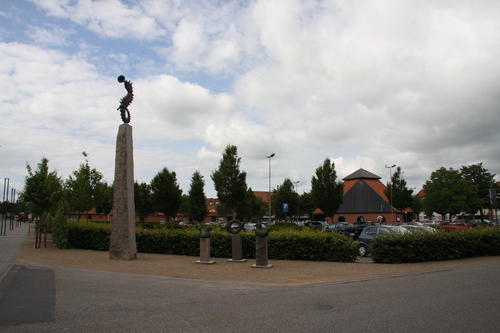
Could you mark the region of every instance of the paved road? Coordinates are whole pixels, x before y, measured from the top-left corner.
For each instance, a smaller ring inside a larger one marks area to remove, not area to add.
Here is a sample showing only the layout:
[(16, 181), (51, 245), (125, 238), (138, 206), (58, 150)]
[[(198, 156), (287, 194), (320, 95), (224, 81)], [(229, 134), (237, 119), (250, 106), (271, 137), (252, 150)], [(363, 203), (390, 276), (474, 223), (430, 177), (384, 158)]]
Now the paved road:
[[(500, 332), (500, 320), (498, 313), (500, 306), (500, 263), (455, 268), (443, 271), (363, 281), (288, 287), (249, 283), (235, 283), (171, 278), (30, 265), (13, 265), (0, 284), (0, 332), (241, 332), (472, 332)], [(1, 313), (11, 313), (7, 317)]]

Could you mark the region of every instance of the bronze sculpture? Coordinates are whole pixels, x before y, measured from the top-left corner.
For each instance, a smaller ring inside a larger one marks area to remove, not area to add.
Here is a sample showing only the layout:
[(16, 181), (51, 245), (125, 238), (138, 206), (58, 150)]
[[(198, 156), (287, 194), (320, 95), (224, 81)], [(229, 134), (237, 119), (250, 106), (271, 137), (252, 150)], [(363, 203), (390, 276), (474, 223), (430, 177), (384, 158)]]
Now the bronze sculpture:
[(130, 113), (128, 109), (128, 106), (132, 103), (133, 99), (133, 93), (132, 82), (126, 80), (124, 76), (120, 75), (117, 80), (121, 83), (124, 83), (125, 89), (127, 90), (127, 94), (120, 100), (120, 106), (116, 109), (120, 111), (122, 121), (125, 123), (129, 123), (131, 118)]

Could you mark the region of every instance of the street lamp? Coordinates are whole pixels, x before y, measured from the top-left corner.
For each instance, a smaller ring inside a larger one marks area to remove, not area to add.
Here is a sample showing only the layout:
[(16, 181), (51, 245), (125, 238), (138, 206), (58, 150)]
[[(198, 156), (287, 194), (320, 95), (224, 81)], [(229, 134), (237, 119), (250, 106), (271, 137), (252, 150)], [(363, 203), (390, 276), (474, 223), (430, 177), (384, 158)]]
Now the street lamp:
[(298, 195), (298, 183), (301, 181), (297, 181), (292, 183), (296, 184), (295, 185), (296, 192)]
[(269, 213), (268, 211), (269, 217), (269, 221), (271, 221), (271, 184), (271, 158), (275, 156), (275, 153), (270, 154), (272, 155), (266, 156), (265, 157), (269, 159), (269, 186), (268, 199)]
[(396, 166), (396, 164), (395, 164), (391, 166), (385, 165), (385, 168), (389, 168), (390, 170), (390, 175), (391, 187), (391, 191), (390, 195), (391, 195), (390, 201), (391, 209), (391, 222), (394, 222), (393, 213), (393, 207), (392, 203), (393, 197), (393, 191), (392, 174), (392, 168)]

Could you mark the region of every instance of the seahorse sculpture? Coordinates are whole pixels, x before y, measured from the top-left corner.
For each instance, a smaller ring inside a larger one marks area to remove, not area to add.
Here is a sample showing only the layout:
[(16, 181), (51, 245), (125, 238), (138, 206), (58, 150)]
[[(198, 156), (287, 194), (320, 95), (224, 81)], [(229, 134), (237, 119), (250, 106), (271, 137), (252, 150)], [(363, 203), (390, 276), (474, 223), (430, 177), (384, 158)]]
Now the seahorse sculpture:
[(116, 109), (120, 111), (122, 121), (125, 123), (129, 123), (131, 118), (130, 113), (128, 109), (128, 106), (132, 103), (133, 99), (133, 93), (132, 82), (126, 80), (124, 76), (120, 75), (118, 78), (118, 82), (120, 83), (124, 83), (125, 89), (127, 90), (127, 94), (123, 97), (122, 97), (120, 101), (120, 106)]

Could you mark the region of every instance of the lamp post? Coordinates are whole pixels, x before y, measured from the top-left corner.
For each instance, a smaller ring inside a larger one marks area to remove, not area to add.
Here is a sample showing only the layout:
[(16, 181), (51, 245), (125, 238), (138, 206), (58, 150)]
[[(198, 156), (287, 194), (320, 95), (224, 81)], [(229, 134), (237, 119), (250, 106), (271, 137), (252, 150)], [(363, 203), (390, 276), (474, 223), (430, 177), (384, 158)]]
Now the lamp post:
[(275, 153), (270, 154), (272, 155), (266, 156), (265, 157), (269, 159), (269, 184), (268, 201), (268, 209), (269, 219), (271, 222), (271, 158), (275, 156)]
[(298, 195), (298, 183), (301, 181), (297, 181), (292, 183), (296, 184), (295, 185), (296, 192)]
[(393, 207), (392, 203), (393, 197), (393, 191), (392, 174), (392, 168), (396, 166), (395, 164), (391, 166), (385, 165), (385, 168), (389, 168), (390, 170), (390, 175), (391, 187), (391, 191), (390, 195), (391, 195), (390, 201), (391, 209), (391, 222), (394, 222), (393, 215)]

